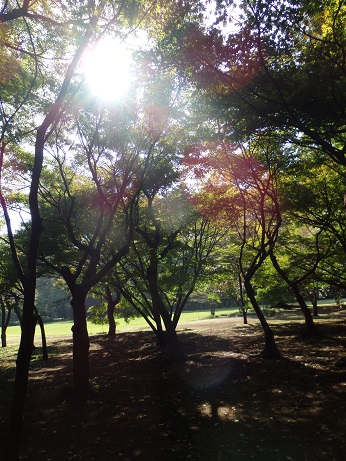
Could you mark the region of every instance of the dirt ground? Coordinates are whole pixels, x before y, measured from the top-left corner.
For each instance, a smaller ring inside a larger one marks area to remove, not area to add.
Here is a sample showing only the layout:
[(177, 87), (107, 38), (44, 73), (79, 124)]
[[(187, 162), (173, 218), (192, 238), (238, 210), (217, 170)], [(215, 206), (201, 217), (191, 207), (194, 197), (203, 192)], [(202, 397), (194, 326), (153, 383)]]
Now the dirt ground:
[[(69, 460), (100, 461), (174, 461), (178, 460), (209, 461), (263, 460), (270, 461), (340, 461), (346, 458), (346, 367), (342, 359), (346, 358), (346, 310), (324, 310), (316, 322), (321, 332), (321, 337), (304, 340), (299, 336), (302, 322), (299, 313), (293, 311), (268, 319), (275, 333), (278, 346), (283, 356), (283, 360), (264, 360), (259, 355), (264, 340), (259, 323), (251, 317), (249, 325), (242, 325), (241, 318), (226, 318), (194, 322), (179, 326), (179, 336), (187, 361), (174, 367), (166, 365), (155, 345), (155, 339), (150, 331), (119, 333), (114, 344), (110, 344), (103, 335), (91, 337), (90, 363), (93, 398), (86, 404), (82, 405), (70, 400), (70, 388), (72, 379), (71, 340), (55, 341), (50, 347), (50, 360), (42, 362), (37, 349), (33, 362), (28, 393), (21, 460), (26, 461), (65, 461)], [(14, 354), (9, 352), (7, 360), (0, 365), (0, 411), (0, 438), (5, 436), (8, 397), (6, 397), (13, 375)]]

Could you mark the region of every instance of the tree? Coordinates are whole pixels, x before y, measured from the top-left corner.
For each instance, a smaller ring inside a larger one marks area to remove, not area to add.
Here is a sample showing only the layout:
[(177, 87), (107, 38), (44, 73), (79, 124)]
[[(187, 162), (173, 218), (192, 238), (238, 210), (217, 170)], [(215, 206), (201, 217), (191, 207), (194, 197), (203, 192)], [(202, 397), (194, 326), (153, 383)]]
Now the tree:
[[(91, 40), (96, 40), (108, 31), (125, 25), (127, 15), (133, 16), (136, 2), (130, 6), (125, 1), (118, 4), (103, 2), (97, 6), (89, 1), (86, 5), (62, 3), (62, 9), (44, 2), (34, 6), (28, 1), (24, 0), (21, 8), (12, 1), (5, 2), (0, 14), (1, 38), (6, 48), (6, 52), (1, 51), (1, 59), (8, 63), (13, 56), (15, 63), (20, 63), (17, 74), (8, 71), (1, 101), (1, 148), (0, 169), (1, 171), (7, 143), (35, 143), (34, 165), (31, 172), (29, 196), (29, 208), (31, 221), (28, 251), (25, 265), (21, 264), (18, 257), (10, 218), (3, 193), (0, 194), (1, 203), (4, 213), (12, 255), (24, 292), (23, 312), (21, 341), (18, 353), (14, 391), (5, 458), (9, 460), (18, 460), (23, 412), (35, 326), (35, 297), (37, 258), (40, 239), (43, 229), (38, 200), (38, 193), (46, 143), (60, 121), (73, 101), (78, 87), (77, 71), (82, 56)], [(21, 39), (17, 42), (16, 37), (20, 35)], [(36, 120), (40, 120), (38, 128)]]
[[(294, 232), (294, 226), (291, 221), (289, 232), (292, 239), (291, 243), (283, 237), (284, 245), (277, 244), (276, 249), (279, 255), (283, 256), (284, 265), (280, 260), (280, 256), (277, 257), (275, 250), (270, 252), (270, 258), (274, 268), (291, 289), (304, 315), (305, 321), (305, 326), (303, 336), (313, 336), (318, 333), (311, 314), (303, 295), (303, 285), (315, 272), (320, 262), (325, 256), (321, 251), (319, 242), (321, 231), (314, 232), (306, 228), (298, 229), (298, 232)], [(311, 239), (314, 244), (311, 249)], [(282, 246), (284, 246), (284, 252)]]
[(42, 317), (46, 321), (52, 321), (58, 318), (67, 320), (72, 318), (71, 306), (69, 301), (69, 295), (66, 289), (64, 289), (64, 284), (63, 280), (52, 277), (47, 277), (41, 274), (37, 281), (36, 300), (36, 306)]
[(343, 196), (345, 187), (345, 167), (336, 164), (329, 160), (322, 161), (303, 150), (297, 153), (296, 159), (287, 169), (282, 181), (284, 204), (289, 219), (287, 229), (288, 233), (300, 227), (306, 237), (308, 229), (318, 235), (318, 246), (313, 244), (315, 255), (319, 254), (319, 263), (311, 274), (309, 283), (318, 283), (324, 285), (334, 285), (343, 288), (345, 280), (345, 269), (343, 263), (343, 256), (346, 250), (345, 239), (345, 217)]
[[(216, 113), (223, 121), (220, 125), (224, 139), (239, 141), (251, 135), (274, 136), (285, 145), (309, 147), (312, 154), (325, 156), (342, 165), (346, 165), (345, 148), (345, 87), (346, 83), (345, 60), (346, 35), (344, 26), (346, 10), (343, 0), (326, 0), (322, 2), (293, 1), (283, 2), (279, 0), (265, 4), (261, 0), (239, 2), (227, 1), (217, 2), (216, 19), (208, 28), (200, 22), (198, 17), (188, 23), (182, 23), (168, 31), (161, 43), (161, 52), (169, 59), (175, 59), (180, 68), (195, 84), (198, 90), (209, 104), (209, 111), (205, 113), (212, 120)], [(226, 26), (219, 26), (222, 21)]]
[(281, 222), (281, 213), (277, 195), (275, 179), (275, 169), (265, 168), (250, 152), (256, 153), (262, 145), (236, 146), (231, 146), (226, 143), (221, 143), (192, 148), (187, 153), (187, 162), (189, 166), (194, 168), (196, 178), (202, 178), (203, 188), (203, 193), (195, 197), (199, 207), (206, 213), (226, 222), (234, 235), (239, 249), (238, 260), (239, 269), (247, 295), (261, 323), (265, 337), (265, 345), (262, 353), (264, 357), (278, 358), (280, 354), (276, 346), (273, 333), (262, 312), (256, 298), (256, 293), (253, 283), (254, 277), (274, 247), (276, 243)]
[[(169, 190), (171, 181), (157, 182), (162, 176), (158, 175), (156, 181), (151, 180), (144, 187), (142, 197), (138, 204), (135, 232), (129, 255), (117, 266), (115, 274), (118, 284), (123, 296), (146, 321), (157, 337), (158, 342), (168, 361), (174, 361), (180, 358), (182, 353), (179, 346), (176, 332), (176, 328), (183, 310), (193, 290), (207, 260), (218, 238), (218, 232), (210, 227), (209, 221), (199, 217), (191, 207), (186, 196), (179, 190)], [(157, 173), (156, 168), (153, 173)]]
[(73, 330), (73, 385), (75, 394), (82, 398), (87, 396), (89, 391), (89, 373), (88, 358), (89, 342), (87, 329), (85, 301), (90, 290), (97, 285), (127, 252), (132, 236), (132, 209), (140, 189), (147, 159), (155, 142), (152, 137), (137, 139), (133, 127), (135, 123), (132, 118), (126, 125), (124, 118), (119, 116), (118, 122), (103, 108), (92, 108), (84, 119), (80, 116), (76, 121), (75, 127), (69, 125), (69, 133), (73, 133), (73, 128), (79, 133), (80, 143), (75, 147), (76, 151), (74, 156), (69, 158), (66, 152), (67, 145), (61, 141), (54, 158), (55, 162), (47, 172), (47, 181), (41, 189), (42, 202), (41, 207), (46, 230), (42, 237), (42, 243), (39, 249), (42, 261), (61, 276), (65, 281), (71, 294), (74, 323)]

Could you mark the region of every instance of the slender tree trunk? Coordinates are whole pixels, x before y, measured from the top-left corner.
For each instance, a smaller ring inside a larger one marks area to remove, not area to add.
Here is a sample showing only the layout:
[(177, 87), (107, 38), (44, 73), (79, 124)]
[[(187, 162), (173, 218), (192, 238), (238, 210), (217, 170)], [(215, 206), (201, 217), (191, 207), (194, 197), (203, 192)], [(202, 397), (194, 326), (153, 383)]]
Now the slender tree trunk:
[(4, 461), (17, 461), (19, 457), (21, 439), (25, 399), (28, 381), (29, 372), (32, 353), (35, 330), (36, 320), (34, 314), (34, 296), (29, 296), (24, 300), (22, 322), (22, 330), (21, 339), (16, 362), (16, 370), (13, 394), (8, 432), (5, 448), (5, 454)]
[(274, 335), (263, 314), (257, 302), (253, 288), (250, 280), (245, 279), (244, 283), (247, 294), (259, 320), (263, 329), (265, 338), (265, 345), (261, 355), (265, 358), (281, 358), (281, 355), (276, 345)]
[(114, 317), (114, 313), (116, 305), (120, 302), (121, 297), (120, 290), (116, 290), (116, 296), (114, 300), (113, 297), (109, 287), (107, 285), (106, 289), (107, 309), (108, 326), (109, 324), (108, 331), (108, 336), (111, 342), (113, 342), (116, 334), (116, 323)]
[(47, 360), (48, 358), (48, 351), (46, 337), (44, 324), (42, 318), (39, 313), (36, 307), (35, 308), (35, 313), (40, 329), (42, 344), (42, 355), (44, 360)]
[(89, 384), (89, 339), (87, 327), (86, 311), (85, 306), (86, 294), (84, 291), (77, 288), (73, 294), (71, 304), (73, 309), (74, 321), (74, 325), (72, 326), (73, 340), (73, 391), (75, 396), (82, 400), (87, 400), (90, 391)]
[(5, 320), (6, 316), (5, 308), (5, 304), (1, 301), (1, 343), (3, 348), (7, 346), (6, 333), (6, 324)]
[(8, 312), (6, 317), (6, 307), (5, 303), (1, 298), (1, 344), (3, 348), (8, 346), (7, 345), (7, 329), (9, 322), (11, 313), (11, 309), (9, 308)]
[(21, 340), (18, 352), (9, 428), (5, 452), (5, 461), (17, 461), (19, 457), (19, 450), (21, 438), (25, 399), (35, 331), (36, 320), (34, 316), (37, 269), (37, 257), (40, 237), (43, 230), (38, 201), (38, 193), (44, 154), (44, 149), (47, 138), (47, 133), (52, 125), (57, 121), (69, 90), (69, 86), (75, 74), (75, 70), (93, 32), (92, 28), (87, 28), (85, 35), (67, 70), (57, 98), (46, 115), (42, 123), (37, 129), (36, 136), (34, 162), (32, 170), (29, 198), (29, 205), (31, 220), (30, 240), (26, 262), (26, 268), (24, 273), (20, 265), (13, 240), (12, 232), (8, 219), (6, 219), (8, 226), (8, 233), (12, 240), (11, 249), (24, 290), (24, 296)]
[(243, 292), (243, 288), (242, 279), (240, 274), (238, 274), (238, 279), (240, 298), (240, 308), (243, 318), (243, 324), (248, 324), (247, 315), (247, 309), (245, 309), (244, 297)]
[(22, 327), (22, 316), (20, 310), (20, 309), (17, 303), (16, 303), (14, 307), (14, 311), (18, 319), (20, 326), (21, 329)]
[(109, 338), (111, 342), (113, 342), (116, 335), (116, 323), (114, 317), (114, 313), (115, 307), (112, 302), (111, 304), (107, 303), (107, 308), (108, 328), (108, 338)]
[(7, 338), (6, 329), (3, 329), (2, 327), (1, 338), (1, 347), (3, 348), (7, 347)]
[[(9, 431), (5, 451), (5, 461), (17, 461), (19, 458), (19, 453), (21, 440), (23, 421), (25, 399), (29, 375), (30, 363), (32, 354), (36, 322), (35, 313), (35, 303), (37, 259), (38, 248), (41, 234), (43, 229), (38, 203), (38, 191), (41, 172), (43, 161), (43, 152), (46, 130), (45, 119), (44, 123), (38, 128), (35, 146), (35, 153), (29, 197), (29, 203), (31, 218), (31, 229), (26, 268), (25, 274), (19, 269), (21, 281), (23, 285), (24, 298), (21, 328), (21, 339), (16, 362), (16, 371), (9, 426)], [(14, 262), (18, 261), (17, 256), (14, 256)], [(9, 228), (9, 235), (13, 234)]]
[(247, 314), (247, 310), (243, 307), (242, 306), (241, 310), (243, 318), (243, 323), (244, 325), (248, 324)]
[(318, 306), (317, 301), (315, 302), (313, 302), (313, 317), (318, 317)]
[(315, 286), (313, 290), (310, 294), (310, 299), (312, 303), (313, 311), (313, 317), (318, 317), (318, 292), (316, 287)]

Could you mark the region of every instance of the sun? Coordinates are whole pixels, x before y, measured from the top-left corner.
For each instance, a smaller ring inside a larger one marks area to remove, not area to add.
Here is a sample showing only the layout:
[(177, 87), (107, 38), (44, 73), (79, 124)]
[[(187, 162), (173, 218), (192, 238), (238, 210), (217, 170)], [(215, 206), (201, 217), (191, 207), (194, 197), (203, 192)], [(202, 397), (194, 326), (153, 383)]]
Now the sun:
[(122, 43), (111, 38), (104, 38), (93, 47), (87, 54), (84, 60), (84, 69), (83, 73), (90, 92), (99, 99), (105, 101), (113, 101), (119, 99), (128, 92), (131, 80), (131, 51)]

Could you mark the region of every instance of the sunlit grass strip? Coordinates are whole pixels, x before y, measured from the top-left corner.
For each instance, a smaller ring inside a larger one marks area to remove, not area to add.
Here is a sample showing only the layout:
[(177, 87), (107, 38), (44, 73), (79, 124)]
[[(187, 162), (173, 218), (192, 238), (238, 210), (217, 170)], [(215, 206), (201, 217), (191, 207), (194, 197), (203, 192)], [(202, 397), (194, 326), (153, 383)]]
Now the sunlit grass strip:
[[(68, 336), (72, 337), (71, 327), (72, 327), (74, 321), (56, 321), (56, 322), (45, 323), (45, 331), (47, 337), (53, 336), (64, 337)], [(125, 323), (124, 319), (117, 319), (117, 331), (131, 331), (147, 327), (146, 321), (142, 318), (134, 318), (136, 319), (131, 319), (129, 323)], [(189, 322), (206, 319), (212, 317), (209, 310), (204, 311), (192, 311), (183, 313), (179, 323)], [(107, 331), (107, 325), (95, 325), (89, 322), (88, 323), (88, 330), (90, 335), (106, 333)], [(20, 326), (10, 326), (7, 330), (7, 339), (20, 337)], [(237, 313), (237, 309), (221, 309), (216, 311), (216, 316), (227, 315), (231, 315)], [(40, 334), (38, 326), (36, 329), (36, 338), (38, 338)]]

